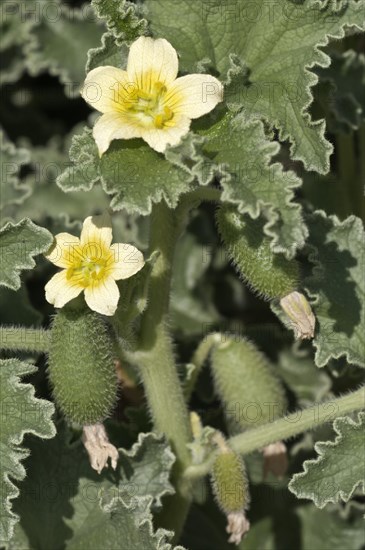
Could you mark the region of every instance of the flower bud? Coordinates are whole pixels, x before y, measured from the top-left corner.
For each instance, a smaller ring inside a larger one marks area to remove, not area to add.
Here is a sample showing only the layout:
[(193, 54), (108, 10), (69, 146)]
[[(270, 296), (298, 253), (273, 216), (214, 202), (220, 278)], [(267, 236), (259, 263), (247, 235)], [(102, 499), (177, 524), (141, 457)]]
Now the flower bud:
[(315, 323), (315, 318), (310, 305), (304, 295), (296, 291), (294, 291), (284, 297), (280, 300), (280, 304), (283, 310), (290, 319), (297, 339), (310, 339), (314, 337)]

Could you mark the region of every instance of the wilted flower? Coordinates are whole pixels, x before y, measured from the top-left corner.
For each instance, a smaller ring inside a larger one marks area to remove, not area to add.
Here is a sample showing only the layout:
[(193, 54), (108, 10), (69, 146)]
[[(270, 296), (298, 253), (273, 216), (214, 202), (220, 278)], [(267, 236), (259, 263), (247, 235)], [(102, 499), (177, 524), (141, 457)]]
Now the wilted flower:
[(287, 314), (291, 321), (295, 332), (295, 337), (301, 339), (309, 339), (314, 337), (315, 323), (315, 318), (310, 305), (304, 295), (296, 291), (295, 290), (280, 300), (280, 304), (285, 313)]
[(119, 457), (118, 450), (110, 443), (103, 424), (99, 423), (83, 427), (82, 441), (88, 453), (92, 468), (100, 474), (103, 468), (107, 467), (109, 457), (111, 460), (111, 465), (114, 470), (116, 469), (118, 458)]

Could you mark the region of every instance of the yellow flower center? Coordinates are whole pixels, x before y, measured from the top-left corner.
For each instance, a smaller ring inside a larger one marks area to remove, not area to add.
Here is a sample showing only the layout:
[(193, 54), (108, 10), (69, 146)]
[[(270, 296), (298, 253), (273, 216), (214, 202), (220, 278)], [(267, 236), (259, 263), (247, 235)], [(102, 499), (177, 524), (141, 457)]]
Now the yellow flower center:
[(130, 93), (128, 99), (125, 103), (125, 106), (129, 112), (135, 118), (145, 127), (154, 127), (160, 129), (164, 127), (166, 123), (172, 119), (174, 115), (172, 110), (166, 105), (164, 98), (166, 94), (167, 90), (166, 86), (159, 81), (149, 85), (148, 90), (146, 90), (139, 88)]
[(85, 288), (92, 284), (100, 282), (105, 278), (113, 260), (113, 256), (109, 250), (101, 246), (89, 245), (85, 245), (85, 246), (74, 251), (72, 262), (72, 265), (67, 270), (67, 279), (71, 279), (81, 285)]

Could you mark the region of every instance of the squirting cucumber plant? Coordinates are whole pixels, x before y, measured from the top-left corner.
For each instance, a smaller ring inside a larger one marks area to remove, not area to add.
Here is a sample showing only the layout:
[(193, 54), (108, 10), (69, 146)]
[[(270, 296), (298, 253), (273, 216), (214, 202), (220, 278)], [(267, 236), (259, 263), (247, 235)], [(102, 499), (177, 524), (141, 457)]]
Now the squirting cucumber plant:
[(365, 113), (364, 0), (224, 0), (12, 0), (0, 4), (2, 66), (0, 228), (0, 550), (227, 550), (233, 547), (256, 550), (364, 550), (365, 430), (365, 236)]

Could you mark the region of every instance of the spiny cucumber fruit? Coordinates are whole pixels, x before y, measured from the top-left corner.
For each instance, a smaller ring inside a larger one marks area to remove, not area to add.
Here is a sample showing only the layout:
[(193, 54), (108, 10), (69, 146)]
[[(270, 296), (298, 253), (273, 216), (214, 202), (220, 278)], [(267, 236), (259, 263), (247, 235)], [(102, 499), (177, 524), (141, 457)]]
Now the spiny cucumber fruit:
[(288, 260), (281, 254), (276, 254), (272, 252), (269, 239), (263, 232), (264, 222), (259, 218), (254, 220), (249, 216), (240, 214), (235, 207), (226, 205), (220, 208), (217, 213), (217, 221), (219, 231), (228, 251), (230, 257), (235, 264), (238, 272), (251, 288), (264, 298), (268, 300), (282, 298), (297, 289), (299, 278), (299, 266), (296, 260)]
[(213, 493), (220, 508), (227, 516), (232, 513), (236, 512), (240, 512), (247, 509), (250, 500), (248, 484), (243, 460), (239, 455), (232, 451), (218, 453), (211, 470), (211, 481)]
[(108, 328), (100, 315), (89, 310), (65, 307), (56, 314), (53, 322), (48, 362), (48, 371), (53, 390), (55, 401), (68, 420), (82, 426), (94, 424), (102, 421), (111, 414), (117, 398), (117, 378), (112, 354), (113, 342), (108, 332)]
[(234, 337), (215, 347), (211, 355), (211, 366), (216, 390), (224, 405), (225, 414), (230, 433), (239, 433), (247, 429), (251, 429), (263, 424), (270, 422), (286, 413), (287, 407), (287, 402), (284, 389), (281, 382), (275, 374), (271, 365), (263, 354), (256, 348), (254, 344), (242, 338)]

